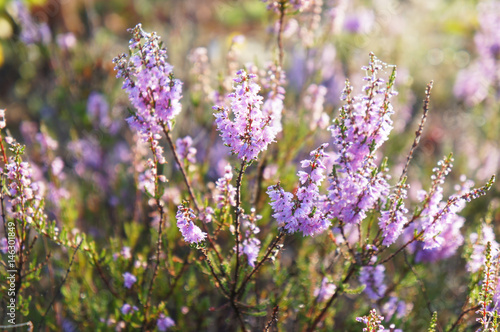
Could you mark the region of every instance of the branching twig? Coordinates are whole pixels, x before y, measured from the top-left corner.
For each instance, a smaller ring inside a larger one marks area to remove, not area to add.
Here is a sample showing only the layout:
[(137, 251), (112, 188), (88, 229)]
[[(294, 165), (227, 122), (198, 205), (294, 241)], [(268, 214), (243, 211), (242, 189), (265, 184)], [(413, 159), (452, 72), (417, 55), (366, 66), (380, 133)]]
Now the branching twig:
[(40, 330), (43, 325), (44, 325), (46, 317), (48, 313), (52, 307), (57, 297), (60, 293), (62, 288), (65, 283), (70, 272), (75, 259), (76, 254), (78, 251), (83, 241), (82, 239), (78, 244), (74, 251), (65, 275), (62, 281), (54, 295), (46, 310), (42, 316), (41, 320), (38, 325), (37, 330)]
[(273, 323), (277, 323), (278, 321), (278, 316), (279, 306), (277, 305), (273, 308), (273, 312), (271, 317), (267, 323), (264, 329), (264, 332), (269, 332), (270, 329)]
[(430, 81), (426, 88), (425, 93), (426, 96), (424, 100), (422, 117), (418, 128), (415, 134), (415, 138), (408, 154), (405, 166), (400, 177), (399, 182), (400, 182), (406, 177), (411, 159), (413, 158), (413, 154), (419, 143), (427, 117), (429, 109), (429, 105), (432, 87), (433, 87), (433, 81)]
[(240, 296), (245, 288), (247, 284), (254, 274), (259, 270), (262, 265), (269, 257), (285, 233), (281, 232), (275, 239), (274, 242), (272, 242), (263, 258), (261, 259), (255, 267), (250, 273), (244, 280), (241, 285), (236, 292), (236, 296)]
[(150, 306), (150, 302), (152, 293), (154, 286), (154, 282), (157, 276), (158, 272), (158, 268), (160, 264), (160, 256), (162, 243), (163, 223), (164, 215), (164, 211), (163, 206), (158, 197), (157, 199), (157, 203), (160, 214), (159, 226), (158, 227), (158, 236), (156, 252), (156, 261), (154, 266), (153, 273), (150, 283), (144, 308), (145, 308), (143, 324), (142, 323), (141, 331), (144, 331), (146, 327), (148, 319), (148, 314)]
[(354, 273), (356, 265), (352, 263), (347, 274), (340, 285), (336, 289), (334, 293), (318, 316), (316, 317), (311, 325), (307, 330), (307, 332), (311, 332), (315, 331), (317, 326), (325, 317), (327, 311), (332, 304), (338, 296), (339, 294), (340, 289), (343, 289), (343, 284), (344, 284), (351, 278)]

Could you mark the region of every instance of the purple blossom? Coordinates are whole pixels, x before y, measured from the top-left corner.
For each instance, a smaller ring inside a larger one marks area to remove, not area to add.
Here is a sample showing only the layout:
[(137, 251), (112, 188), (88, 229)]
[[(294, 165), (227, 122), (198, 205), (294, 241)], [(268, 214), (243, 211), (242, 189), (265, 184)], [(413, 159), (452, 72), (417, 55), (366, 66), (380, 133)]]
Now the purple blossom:
[[(363, 266), (360, 271), (359, 280), (361, 284), (365, 285), (364, 291), (370, 299), (375, 300), (375, 301), (381, 299), (385, 294), (387, 287), (384, 283), (385, 271), (385, 267), (382, 265), (370, 265), (368, 266)], [(376, 257), (372, 257), (372, 263), (376, 262)]]
[[(243, 70), (239, 70), (234, 81), (236, 84), (234, 87), (234, 92), (228, 95), (231, 102), (230, 110), (215, 105), (213, 109), (219, 111), (213, 115), (216, 117), (215, 123), (225, 145), (229, 146), (232, 153), (236, 155), (241, 159), (245, 161), (250, 161), (256, 158), (261, 151), (266, 150), (269, 143), (273, 142), (276, 134), (271, 125), (272, 117), (260, 110), (263, 97), (258, 95), (260, 88), (253, 80), (256, 75), (248, 74)], [(230, 119), (230, 113), (233, 114), (234, 119)]]
[(199, 219), (205, 223), (209, 223), (213, 220), (214, 216), (214, 212), (215, 213), (212, 207), (208, 206), (209, 207), (206, 207), (204, 211), (201, 212)]
[(333, 283), (329, 282), (328, 278), (324, 277), (322, 280), (321, 285), (320, 287), (315, 289), (314, 294), (315, 297), (317, 302), (324, 302), (328, 300), (332, 297), (335, 292), (337, 286)]
[(248, 238), (250, 239), (245, 239), (242, 243), (242, 248), (243, 246), (242, 253), (247, 256), (249, 266), (254, 267), (255, 267), (255, 263), (259, 254), (260, 246), (260, 242), (261, 241), (256, 238)]
[(87, 112), (90, 118), (94, 123), (98, 124), (103, 127), (106, 127), (110, 125), (110, 119), (108, 114), (109, 110), (109, 105), (107, 101), (103, 95), (97, 92), (93, 91), (89, 95), (87, 103)]
[(348, 32), (353, 33), (366, 34), (370, 33), (375, 22), (375, 13), (371, 10), (365, 9), (355, 13), (347, 15), (344, 19), (344, 29)]
[(498, 84), (494, 85), (500, 78), (499, 70), (500, 66), (500, 2), (496, 1), (483, 1), (478, 6), (478, 22), (480, 22), (480, 29), (476, 34), (474, 39), (479, 57), (471, 63), (469, 67), (462, 70), (458, 73), (454, 88), (454, 94), (459, 98), (464, 100), (467, 105), (472, 106), (481, 102), (487, 98), (490, 89), (494, 88), (498, 94)]
[(282, 123), (281, 125), (282, 114), (284, 107), (285, 90), (282, 86), (286, 83), (285, 76), (285, 72), (273, 64), (268, 66), (266, 82), (263, 82), (264, 86), (270, 90), (266, 99), (262, 107), (262, 112), (272, 118), (270, 125), (274, 132), (274, 136), (282, 131)]
[(67, 32), (69, 33), (59, 34), (56, 37), (56, 41), (58, 45), (61, 49), (67, 50), (71, 49), (75, 47), (77, 43), (77, 40), (75, 36), (72, 32)]
[(137, 281), (137, 278), (132, 274), (128, 272), (126, 272), (123, 274), (124, 282), (124, 287), (129, 289), (130, 288), (131, 288), (133, 284)]
[(406, 316), (408, 312), (408, 309), (412, 309), (412, 304), (408, 304), (400, 299), (398, 302), (398, 298), (392, 295), (387, 302), (382, 306), (381, 311), (384, 315), (385, 321), (389, 322), (395, 314), (397, 319), (400, 319)]
[(203, 242), (207, 235), (207, 233), (201, 231), (199, 227), (194, 224), (196, 217), (193, 210), (183, 205), (179, 205), (178, 210), (176, 216), (177, 221), (177, 225), (185, 241), (191, 244), (195, 243)]
[(324, 107), (325, 97), (328, 89), (324, 86), (319, 86), (315, 84), (311, 84), (307, 89), (304, 98), (304, 105), (309, 114), (311, 114), (311, 121), (309, 126), (311, 130), (315, 130), (318, 127), (322, 129), (326, 128), (330, 120), (328, 115), (324, 111)]
[(399, 237), (402, 234), (404, 225), (408, 222), (406, 215), (408, 212), (404, 205), (404, 201), (407, 197), (407, 193), (406, 189), (402, 183), (398, 187), (398, 192), (391, 197), (391, 205), (389, 210), (383, 211), (381, 212), (381, 216), (379, 219), (379, 226), (382, 231), (382, 235), (383, 239), (382, 245), (388, 246), (394, 243)]
[(258, 257), (260, 249), (261, 241), (254, 236), (260, 232), (259, 226), (257, 228), (256, 222), (262, 218), (262, 216), (255, 214), (255, 210), (253, 207), (250, 215), (243, 214), (241, 218), (241, 225), (244, 230), (244, 239), (242, 243), (242, 252), (239, 254), (245, 254), (247, 257), (249, 266), (255, 267), (255, 263)]
[(464, 239), (461, 232), (461, 228), (464, 224), (466, 218), (456, 215), (454, 215), (444, 226), (442, 231), (440, 235), (443, 239), (441, 246), (431, 249), (427, 249), (417, 250), (415, 258), (416, 262), (433, 262), (445, 259), (450, 257), (455, 254), (458, 248), (463, 245)]
[(443, 189), (441, 186), (444, 182), (452, 167), (453, 158), (450, 156), (438, 162), (438, 167), (434, 168), (434, 173), (431, 177), (432, 183), (430, 190), (423, 196), (423, 209), (420, 214), (420, 218), (416, 220), (415, 224), (418, 231), (423, 231), (423, 250), (430, 249), (439, 248), (444, 244), (445, 240), (444, 236), (447, 225), (457, 222), (463, 224), (463, 221), (456, 217), (456, 213), (463, 208), (463, 202), (456, 197), (452, 197), (446, 202), (442, 201), (443, 197)]
[(158, 318), (157, 321), (157, 326), (159, 331), (166, 331), (170, 328), (176, 325), (173, 319), (167, 316), (166, 316), (162, 313), (161, 313)]
[(138, 307), (134, 306), (129, 305), (131, 304), (126, 303), (121, 307), (121, 311), (123, 315), (126, 315), (131, 314), (137, 311), (138, 311)]
[(224, 168), (225, 172), (224, 176), (218, 179), (216, 183), (216, 188), (219, 192), (214, 198), (218, 209), (221, 209), (227, 205), (236, 206), (236, 202), (235, 198), (236, 194), (236, 188), (231, 185), (231, 181), (233, 176), (231, 164), (227, 164)]
[(8, 162), (4, 167), (3, 172), (7, 179), (6, 183), (10, 204), (9, 213), (12, 218), (24, 221), (26, 223), (30, 223), (37, 219), (44, 218), (44, 212), (41, 206), (42, 195), (40, 183), (32, 181), (33, 172), (31, 167), (28, 162), (23, 162), (20, 157), (21, 152), (24, 147), (17, 143), (13, 142), (12, 149), (16, 155), (9, 157)]
[(215, 91), (213, 89), (210, 84), (211, 80), (211, 73), (208, 54), (208, 50), (204, 47), (197, 47), (190, 52), (188, 59), (191, 62), (192, 66), (190, 73), (196, 80), (194, 85), (192, 87), (192, 91), (199, 91), (203, 93), (203, 97), (207, 98), (214, 95)]
[(174, 118), (182, 111), (180, 102), (182, 85), (181, 81), (173, 78), (173, 68), (167, 61), (166, 49), (161, 48), (160, 39), (155, 32), (147, 33), (142, 29), (142, 25), (138, 24), (135, 28), (129, 30), (133, 36), (129, 43), (131, 54), (130, 58), (123, 54), (117, 57), (113, 61), (116, 65), (117, 76), (124, 79), (123, 88), (128, 93), (130, 101), (136, 110), (135, 114), (127, 119), (130, 126), (141, 134), (141, 138), (146, 142), (152, 138), (157, 139), (152, 135), (161, 133), (165, 127), (170, 131)]
[(176, 148), (179, 155), (182, 160), (186, 160), (191, 163), (196, 163), (196, 156), (197, 150), (193, 145), (193, 141), (191, 137), (187, 136), (183, 138), (178, 138), (176, 141)]
[(483, 224), (481, 230), (480, 234), (474, 233), (470, 234), (470, 241), (472, 245), (472, 252), (470, 258), (468, 259), (466, 267), (469, 272), (474, 273), (478, 271), (485, 263), (485, 253), (486, 245), (489, 241), (493, 252), (497, 252), (500, 247), (498, 243), (495, 239), (495, 234), (491, 225), (487, 224)]
[(335, 162), (333, 175), (330, 181), (328, 197), (330, 201), (329, 210), (333, 216), (345, 223), (359, 224), (366, 216), (366, 212), (374, 207), (378, 200), (386, 198), (390, 189), (382, 170), (378, 170), (375, 160), (375, 154), (378, 148), (387, 140), (392, 127), (392, 121), (390, 117), (393, 112), (389, 99), (396, 94), (392, 89), (395, 78), (395, 70), (391, 75), (388, 82), (378, 76), (378, 72), (387, 66), (371, 54), (369, 66), (364, 67), (368, 75), (363, 79), (369, 83), (363, 87), (364, 94), (353, 97), (351, 85), (347, 81), (342, 98), (347, 102), (340, 110), (340, 114), (329, 129), (334, 139), (333, 146), (338, 152), (338, 157)]
[(25, 6), (22, 1), (15, 1), (16, 15), (20, 25), (21, 29), (20, 37), (21, 41), (27, 45), (31, 44), (38, 43), (48, 44), (51, 39), (51, 32), (48, 24), (44, 22), (40, 23), (35, 22), (30, 14), (28, 10)]
[(357, 316), (356, 321), (360, 322), (366, 325), (366, 327), (361, 331), (366, 332), (383, 332), (385, 329), (383, 325), (381, 325), (381, 324), (384, 319), (384, 317), (378, 315), (375, 309), (371, 309), (369, 316), (358, 317)]
[(315, 150), (310, 153), (312, 159), (308, 160), (303, 160), (301, 164), (302, 168), (308, 168), (310, 172), (299, 171), (297, 174), (300, 184), (295, 196), (291, 193), (285, 191), (279, 184), (269, 187), (267, 192), (271, 200), (270, 204), (274, 212), (273, 217), (277, 220), (279, 227), (283, 227), (288, 233), (302, 232), (304, 236), (319, 234), (328, 228), (331, 224), (327, 214), (324, 210), (326, 197), (319, 193), (319, 188), (325, 177), (324, 172), (326, 168), (322, 161), (325, 156), (324, 149), (329, 145), (325, 143)]

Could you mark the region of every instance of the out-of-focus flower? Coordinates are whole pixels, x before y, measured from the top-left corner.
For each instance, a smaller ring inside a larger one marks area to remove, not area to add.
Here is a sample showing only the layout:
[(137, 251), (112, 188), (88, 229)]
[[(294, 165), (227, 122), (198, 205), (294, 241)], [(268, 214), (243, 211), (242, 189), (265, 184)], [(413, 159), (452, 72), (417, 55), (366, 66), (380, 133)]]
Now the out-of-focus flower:
[(109, 110), (109, 105), (107, 101), (103, 95), (93, 90), (89, 95), (87, 103), (87, 112), (89, 116), (94, 122), (94, 123), (98, 123), (101, 127), (107, 127), (110, 123), (110, 119), (108, 114)]
[(236, 196), (236, 188), (231, 184), (232, 176), (233, 178), (232, 168), (230, 164), (225, 165), (225, 172), (224, 176), (218, 179), (216, 183), (216, 188), (220, 192), (213, 198), (217, 204), (217, 208), (221, 209), (222, 208), (229, 205), (234, 206), (236, 205), (235, 194)]
[[(359, 282), (366, 286), (365, 287), (364, 291), (370, 299), (374, 300), (378, 300), (384, 296), (387, 289), (387, 287), (384, 282), (385, 272), (385, 267), (382, 265), (368, 266), (363, 266), (360, 271)], [(376, 257), (374, 256), (371, 261), (373, 264), (376, 260)]]
[(127, 288), (131, 288), (133, 284), (137, 281), (137, 278), (132, 274), (128, 272), (126, 272), (123, 274), (124, 282), (124, 287)]
[(347, 14), (344, 19), (343, 26), (345, 30), (351, 33), (367, 34), (371, 31), (373, 26), (375, 22), (375, 15), (373, 11), (368, 9), (365, 9), (351, 14)]
[(126, 315), (131, 314), (139, 310), (137, 306), (131, 306), (130, 304), (126, 303), (121, 307), (121, 311), (123, 315)]
[(23, 2), (18, 0), (19, 1), (15, 1), (16, 16), (21, 29), (20, 40), (27, 45), (31, 44), (38, 43), (48, 44), (51, 39), (51, 32), (48, 24), (44, 22), (40, 23), (35, 22)]
[(75, 47), (77, 43), (77, 40), (75, 36), (71, 31), (67, 33), (57, 35), (56, 40), (57, 43), (62, 49), (67, 50), (71, 49)]
[(176, 325), (173, 319), (167, 316), (165, 316), (162, 312), (157, 319), (157, 324), (158, 330), (163, 332)]
[(178, 153), (181, 160), (187, 160), (188, 162), (193, 164), (196, 163), (196, 156), (197, 150), (193, 145), (193, 141), (191, 137), (187, 136), (183, 138), (178, 138), (176, 141), (176, 148)]
[(324, 111), (324, 106), (325, 98), (327, 91), (326, 87), (320, 85), (312, 84), (307, 88), (304, 98), (304, 105), (306, 109), (309, 112), (311, 121), (309, 126), (311, 130), (315, 130), (318, 126), (322, 129), (326, 128), (329, 122), (329, 117)]
[(337, 286), (333, 283), (329, 282), (328, 278), (324, 277), (322, 280), (321, 285), (320, 287), (315, 289), (314, 294), (315, 297), (317, 302), (322, 302), (326, 301), (331, 298), (331, 296), (335, 293), (336, 287)]

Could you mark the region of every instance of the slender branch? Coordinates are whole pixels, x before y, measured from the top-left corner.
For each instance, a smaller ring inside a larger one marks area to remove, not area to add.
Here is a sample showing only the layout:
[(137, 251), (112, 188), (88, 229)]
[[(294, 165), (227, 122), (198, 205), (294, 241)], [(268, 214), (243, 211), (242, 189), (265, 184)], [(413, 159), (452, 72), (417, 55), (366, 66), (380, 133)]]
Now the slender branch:
[[(197, 213), (199, 214), (201, 213), (201, 209), (194, 194), (193, 189), (184, 166), (181, 161), (177, 152), (177, 150), (171, 136), (170, 131), (164, 123), (163, 127), (163, 131), (165, 135), (173, 155), (176, 163), (180, 170), (187, 188), (192, 201), (195, 207)], [(208, 231), (206, 224), (202, 223), (204, 230), (207, 234), (207, 238), (216, 253), (220, 263), (222, 263), (223, 259), (221, 255), (216, 247), (214, 242)]]
[(225, 296), (230, 297), (230, 296), (229, 292), (225, 289), (223, 284), (222, 282), (216, 273), (210, 260), (208, 256), (205, 248), (202, 248), (200, 251), (202, 252), (209, 267), (212, 275), (220, 286), (221, 289)]
[(450, 328), (447, 332), (451, 332), (458, 327), (460, 322), (464, 316), (470, 312), (474, 312), (480, 309), (480, 308), (479, 304), (478, 306), (475, 306), (461, 312), (457, 319)]
[(271, 317), (267, 323), (263, 331), (265, 332), (269, 332), (271, 327), (273, 323), (277, 323), (278, 321), (278, 316), (279, 306), (277, 305), (273, 308), (273, 312)]
[(120, 295), (114, 290), (109, 282), (106, 277), (98, 261), (95, 256), (92, 256), (93, 260), (94, 263), (97, 269), (98, 273), (100, 277), (103, 281), (110, 292), (115, 298), (121, 299)]
[(240, 264), (240, 258), (239, 260), (240, 250), (240, 218), (243, 213), (243, 209), (241, 207), (241, 192), (242, 178), (245, 171), (246, 165), (246, 159), (241, 162), (239, 173), (236, 182), (236, 205), (235, 210), (236, 208), (235, 225), (234, 223), (235, 228), (236, 240), (235, 238), (236, 246), (236, 265), (234, 275), (234, 282), (231, 294), (233, 300), (235, 296), (238, 280)]
[(413, 266), (408, 259), (408, 256), (406, 252), (404, 252), (404, 256), (405, 262), (410, 269), (410, 270), (416, 278), (419, 283), (421, 287), (422, 293), (426, 302), (426, 305), (429, 312), (432, 318), (432, 316), (434, 311), (433, 311), (431, 307), (431, 303), (424, 283)]
[(234, 301), (231, 301), (231, 306), (232, 306), (240, 324), (240, 325), (242, 332), (246, 332), (247, 331), (245, 325), (243, 318), (239, 309)]
[(339, 294), (339, 290), (344, 287), (341, 286), (348, 281), (354, 273), (356, 265), (352, 263), (347, 274), (340, 285), (336, 289), (334, 293), (318, 316), (316, 317), (311, 325), (307, 330), (307, 332), (311, 332), (315, 331), (317, 326), (325, 317), (326, 313), (329, 308), (333, 303), (338, 296)]
[(263, 263), (267, 260), (278, 243), (285, 234), (283, 232), (279, 234), (268, 248), (267, 252), (264, 256), (250, 273), (244, 280), (241, 285), (236, 292), (236, 296), (240, 296), (242, 292), (246, 286), (246, 285), (255, 273), (259, 270)]
[(189, 264), (189, 255), (194, 251), (190, 251), (188, 255), (185, 259), (182, 266), (180, 271), (177, 274), (174, 279), (173, 284), (172, 282), (169, 286), (169, 292), (166, 294), (164, 299), (162, 299), (166, 302), (170, 297), (173, 293), (177, 284), (181, 277), (187, 269), (189, 267), (188, 262)]
[(409, 165), (412, 158), (413, 158), (413, 154), (419, 143), (427, 117), (429, 109), (429, 105), (432, 87), (433, 87), (433, 81), (430, 81), (427, 85), (425, 92), (426, 98), (425, 96), (423, 107), (423, 112), (421, 120), (418, 128), (415, 134), (415, 138), (408, 154), (405, 166), (400, 177), (399, 182), (401, 182), (407, 174)]
[(150, 283), (149, 287), (146, 301), (145, 306), (145, 310), (143, 323), (141, 328), (141, 332), (145, 330), (148, 319), (148, 314), (150, 306), (150, 302), (154, 286), (154, 282), (157, 276), (158, 272), (158, 268), (160, 264), (160, 256), (162, 243), (163, 223), (164, 215), (164, 211), (163, 206), (158, 197), (157, 199), (157, 203), (160, 214), (160, 217), (158, 229), (158, 236), (156, 252), (156, 261), (154, 266), (153, 273)]
[(175, 161), (180, 170), (188, 190), (190, 196), (197, 212), (200, 213), (201, 211), (196, 198), (190, 182), (185, 169), (180, 159), (178, 154), (174, 143), (173, 142), (170, 132), (166, 126), (165, 124), (163, 127), (163, 131), (166, 137), (168, 143), (174, 156)]
[(70, 272), (75, 259), (77, 253), (83, 241), (82, 239), (78, 244), (74, 251), (65, 275), (59, 287), (55, 293), (53, 297), (46, 310), (42, 316), (41, 320), (38, 325), (37, 330), (40, 330), (43, 325), (44, 325), (46, 317), (48, 313), (52, 307), (57, 297), (60, 293), (62, 288), (65, 283)]
[(284, 51), (282, 39), (283, 29), (284, 31), (284, 26), (285, 8), (286, 0), (282, 0), (279, 4), (279, 9), (280, 13), (279, 22), (278, 21), (279, 26), (277, 38), (279, 56), (278, 54), (278, 65), (279, 67), (278, 74), (281, 75), (282, 66), (283, 66)]
[(3, 142), (3, 136), (1, 134), (1, 130), (0, 133), (0, 147), (2, 154), (2, 156), (4, 164), (6, 164), (8, 163), (8, 159), (6, 153)]

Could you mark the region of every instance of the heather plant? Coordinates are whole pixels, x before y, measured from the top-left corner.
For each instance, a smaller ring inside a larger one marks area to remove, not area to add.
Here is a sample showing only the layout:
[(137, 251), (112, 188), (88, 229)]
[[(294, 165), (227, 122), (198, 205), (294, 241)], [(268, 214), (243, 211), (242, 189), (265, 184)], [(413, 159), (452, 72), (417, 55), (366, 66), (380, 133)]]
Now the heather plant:
[[(496, 1), (483, 2), (477, 7), (480, 20), (474, 39), (478, 55), (450, 75), (436, 48), (423, 55), (423, 47), (400, 49), (411, 37), (411, 28), (397, 36), (394, 20), (411, 20), (412, 15), (432, 21), (425, 8), (409, 3), (304, 0), (246, 1), (232, 5), (216, 1), (189, 1), (168, 3), (167, 10), (152, 1), (142, 5), (114, 2), (87, 4), (84, 9), (61, 3), (55, 15), (48, 5), (11, 0), (0, 16), (0, 33), (6, 16), (13, 27), (6, 55), (19, 77), (9, 76), (9, 97), (0, 97), (0, 143), (2, 232), (1, 329), (81, 331), (418, 331), (497, 331), (500, 294), (497, 230), (498, 204), (494, 167), (464, 165), (464, 158), (480, 159), (480, 150), (465, 157), (461, 146), (449, 146), (439, 122), (448, 107), (471, 108), (475, 113), (494, 114), (497, 103)], [(437, 13), (457, 10), (456, 5), (437, 2)], [(489, 134), (481, 138), (490, 147), (496, 144)], [(207, 31), (219, 24), (229, 33)], [(420, 64), (423, 60), (431, 62), (435, 73)], [(81, 23), (81, 31), (74, 27), (70, 18)], [(19, 106), (25, 97), (29, 113)], [(462, 133), (468, 141), (472, 127)], [(464, 55), (456, 44), (453, 53)]]

